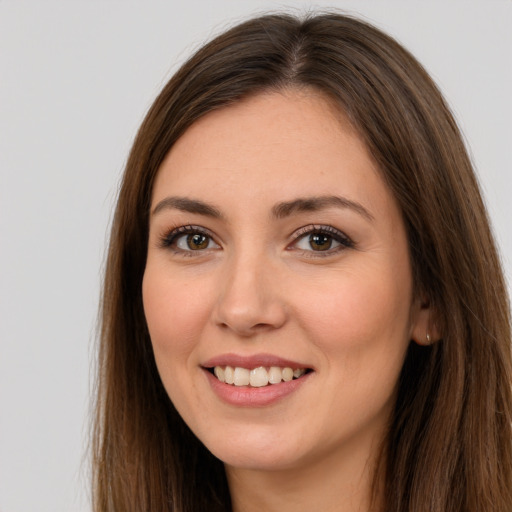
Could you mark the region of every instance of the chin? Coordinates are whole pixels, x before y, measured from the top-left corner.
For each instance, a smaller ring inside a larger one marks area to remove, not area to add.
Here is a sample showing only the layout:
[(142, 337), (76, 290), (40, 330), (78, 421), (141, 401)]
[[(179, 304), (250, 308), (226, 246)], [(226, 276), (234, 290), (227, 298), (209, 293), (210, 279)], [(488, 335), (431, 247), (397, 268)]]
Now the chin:
[(217, 453), (213, 452), (222, 462), (228, 466), (239, 469), (259, 471), (275, 471), (293, 469), (299, 462), (296, 454), (290, 454), (279, 452), (274, 449), (269, 449), (265, 452), (252, 447), (248, 450), (222, 450)]
[(227, 465), (235, 468), (255, 470), (267, 470), (272, 471), (290, 469), (299, 464), (305, 455), (305, 447), (292, 442), (292, 435), (285, 440), (282, 435), (276, 435), (276, 431), (272, 433), (258, 431), (251, 433), (245, 432), (241, 436), (226, 429), (222, 435), (222, 440), (209, 438), (203, 441), (206, 447), (218, 458)]

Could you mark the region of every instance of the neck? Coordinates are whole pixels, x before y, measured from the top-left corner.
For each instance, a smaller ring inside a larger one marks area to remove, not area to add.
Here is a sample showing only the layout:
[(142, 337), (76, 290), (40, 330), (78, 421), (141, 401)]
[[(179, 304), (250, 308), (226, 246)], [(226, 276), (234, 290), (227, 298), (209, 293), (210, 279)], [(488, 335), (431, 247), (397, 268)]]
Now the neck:
[(342, 458), (337, 453), (332, 456), (325, 456), (315, 461), (308, 461), (295, 468), (272, 471), (264, 470), (235, 468), (227, 466), (226, 470), (232, 501), (233, 512), (294, 512), (298, 510), (321, 510), (325, 512), (378, 512), (381, 508), (378, 493), (373, 493), (373, 487), (381, 482), (375, 478), (376, 457), (353, 452)]

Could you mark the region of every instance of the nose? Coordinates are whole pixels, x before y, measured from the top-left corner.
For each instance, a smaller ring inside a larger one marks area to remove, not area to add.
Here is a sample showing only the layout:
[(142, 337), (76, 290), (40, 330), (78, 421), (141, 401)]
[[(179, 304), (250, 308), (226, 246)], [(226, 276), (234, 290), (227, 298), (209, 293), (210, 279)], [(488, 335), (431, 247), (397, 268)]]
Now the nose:
[(249, 257), (241, 256), (237, 259), (226, 264), (226, 271), (223, 275), (218, 297), (213, 314), (214, 322), (223, 329), (228, 329), (240, 336), (249, 337), (262, 332), (270, 331), (282, 327), (287, 319), (287, 313), (284, 298), (280, 287), (279, 271), (261, 257), (253, 255)]

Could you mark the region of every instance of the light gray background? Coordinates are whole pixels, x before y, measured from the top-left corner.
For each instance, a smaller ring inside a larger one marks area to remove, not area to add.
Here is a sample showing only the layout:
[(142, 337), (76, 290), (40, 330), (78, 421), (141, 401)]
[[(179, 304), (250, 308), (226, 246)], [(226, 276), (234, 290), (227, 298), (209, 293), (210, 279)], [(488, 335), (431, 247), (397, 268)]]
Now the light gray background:
[[(90, 1), (32, 2), (0, 0), (0, 489), (0, 512), (61, 512), (89, 511), (87, 445), (90, 369), (93, 365), (96, 313), (105, 243), (120, 174), (135, 131), (153, 98), (175, 69), (199, 44), (234, 21), (253, 13), (279, 8), (283, 3), (233, 0), (166, 2)], [(510, 282), (512, 273), (511, 191), (512, 100), (512, 4), (511, 0), (449, 1), (360, 1), (290, 2), (294, 9), (303, 10), (309, 6), (334, 6), (361, 14), (399, 39), (423, 62), (445, 92), (469, 143), (481, 179)]]

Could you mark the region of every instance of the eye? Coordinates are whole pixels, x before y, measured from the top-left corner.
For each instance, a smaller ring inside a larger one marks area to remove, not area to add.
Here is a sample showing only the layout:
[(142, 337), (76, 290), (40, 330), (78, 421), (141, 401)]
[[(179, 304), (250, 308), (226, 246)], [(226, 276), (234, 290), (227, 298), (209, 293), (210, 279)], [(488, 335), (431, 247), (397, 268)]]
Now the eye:
[(320, 226), (312, 225), (300, 229), (295, 235), (295, 241), (293, 244), (293, 248), (312, 253), (322, 253), (326, 256), (354, 246), (350, 238), (340, 231), (330, 226)]
[(214, 243), (208, 236), (201, 233), (196, 233), (194, 234), (183, 235), (176, 238), (175, 243), (176, 247), (182, 250), (192, 250), (192, 251), (208, 249)]
[(221, 248), (219, 246), (208, 232), (202, 228), (194, 226), (182, 226), (174, 229), (163, 237), (161, 243), (162, 247), (167, 248), (171, 248), (178, 252), (198, 252)]
[(340, 242), (333, 239), (333, 237), (324, 233), (313, 233), (300, 239), (296, 245), (297, 248), (304, 250), (322, 251), (326, 251), (332, 248), (340, 245)]

